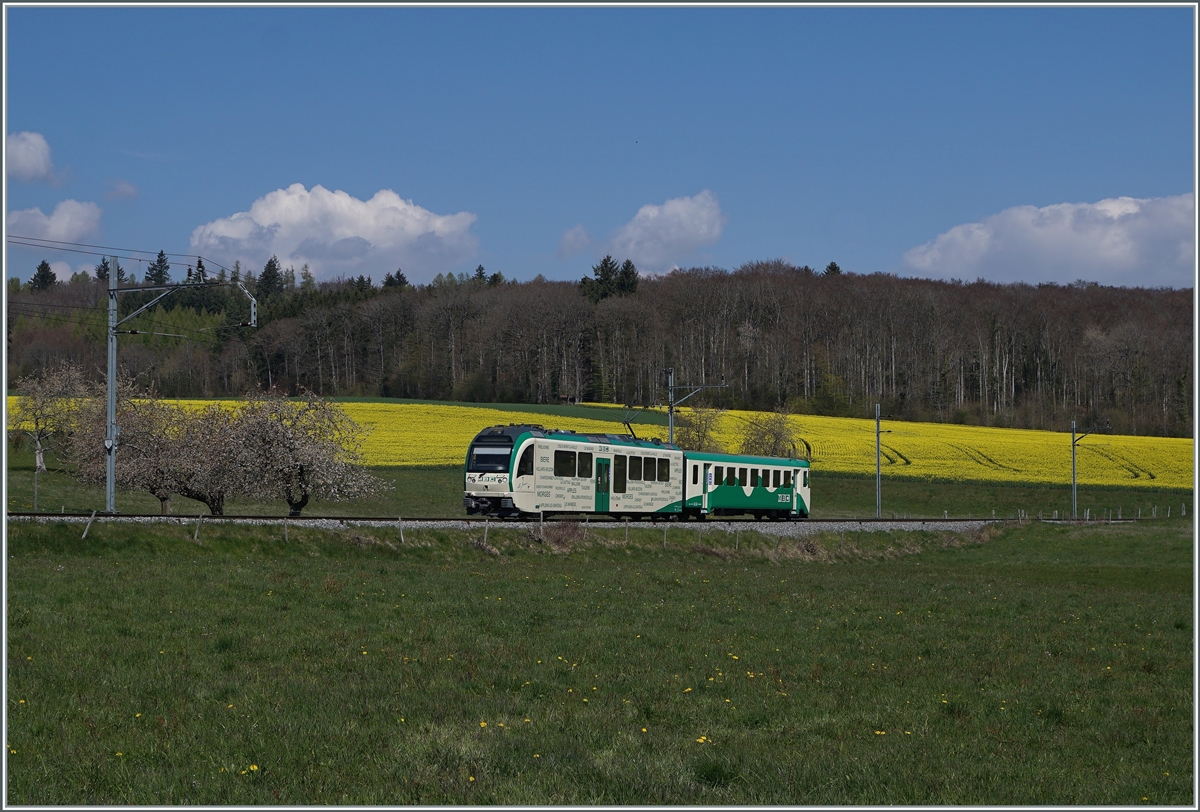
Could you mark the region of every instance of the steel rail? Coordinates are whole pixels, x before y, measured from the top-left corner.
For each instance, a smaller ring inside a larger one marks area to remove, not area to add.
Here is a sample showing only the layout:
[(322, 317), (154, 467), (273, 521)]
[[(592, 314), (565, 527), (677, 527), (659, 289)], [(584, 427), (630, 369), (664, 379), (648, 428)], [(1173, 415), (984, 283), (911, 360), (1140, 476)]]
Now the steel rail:
[[(403, 523), (407, 525), (437, 522), (461, 522), (469, 524), (498, 523), (527, 524), (539, 522), (539, 517), (406, 517), (387, 516), (259, 515), (225, 514), (221, 515), (180, 513), (163, 515), (159, 513), (145, 514), (122, 513), (110, 514), (96, 512), (96, 520), (109, 519), (180, 520), (193, 521), (202, 516), (204, 521), (239, 520), (256, 520), (268, 522), (299, 521), (369, 522)], [(900, 519), (867, 517), (859, 518), (810, 518), (797, 520), (780, 519), (776, 520), (739, 517), (719, 517), (711, 516), (699, 521), (676, 518), (630, 518), (629, 523), (669, 524), (680, 527), (694, 527), (708, 523), (735, 524), (769, 524), (774, 526), (809, 523), (856, 524), (908, 524), (917, 525), (929, 523), (1006, 522), (1019, 521), (1013, 517), (916, 517)], [(6, 516), (16, 518), (88, 518), (92, 513), (62, 513), (22, 511), (8, 511)], [(595, 518), (588, 516), (587, 524), (624, 526), (625, 518)], [(583, 519), (572, 516), (545, 517), (544, 522), (583, 522)]]

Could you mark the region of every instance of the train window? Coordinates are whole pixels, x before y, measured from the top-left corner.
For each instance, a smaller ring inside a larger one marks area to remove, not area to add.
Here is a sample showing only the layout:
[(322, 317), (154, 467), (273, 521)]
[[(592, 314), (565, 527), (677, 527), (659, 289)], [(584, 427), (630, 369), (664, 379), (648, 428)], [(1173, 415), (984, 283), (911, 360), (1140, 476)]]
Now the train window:
[(727, 470), (726, 484), (730, 486), (735, 486), (737, 482), (736, 468), (730, 466)]
[(738, 483), (741, 487), (745, 487), (747, 483), (747, 468), (743, 467), (738, 469)]
[(776, 468), (773, 472), (773, 488), (780, 488), (781, 472)]
[(579, 452), (578, 457), (578, 477), (586, 477), (590, 478), (592, 475), (592, 465), (593, 455), (589, 452)]
[(534, 475), (534, 465), (533, 461), (534, 455), (534, 447), (531, 443), (523, 453), (518, 464), (517, 476)]
[(803, 487), (809, 487), (809, 471), (805, 469), (803, 479)]
[[(631, 481), (639, 481), (643, 479), (642, 472), (642, 457), (630, 456), (628, 462), (628, 479)], [(653, 463), (651, 459), (651, 466)]]
[(787, 488), (791, 486), (791, 472), (786, 470), (783, 474), (783, 487)]
[(724, 478), (724, 466), (715, 466), (715, 473), (714, 482), (718, 485), (723, 484)]
[(627, 481), (627, 457), (623, 455), (615, 455), (613, 463), (613, 493), (625, 493)]
[(503, 472), (508, 472), (512, 450), (511, 446), (490, 446), (476, 445), (471, 447), (469, 455), (468, 471), (476, 473)]
[(692, 484), (694, 485), (698, 484), (698, 472), (699, 470), (698, 465), (694, 464), (693, 467), (693, 473)]
[(554, 453), (554, 476), (559, 477), (574, 477), (576, 473), (576, 453), (571, 451), (556, 450)]
[(750, 471), (750, 484), (752, 487), (756, 487), (760, 485), (759, 473), (759, 469), (753, 468)]
[(670, 460), (661, 458), (657, 462), (657, 478), (659, 482), (670, 482)]

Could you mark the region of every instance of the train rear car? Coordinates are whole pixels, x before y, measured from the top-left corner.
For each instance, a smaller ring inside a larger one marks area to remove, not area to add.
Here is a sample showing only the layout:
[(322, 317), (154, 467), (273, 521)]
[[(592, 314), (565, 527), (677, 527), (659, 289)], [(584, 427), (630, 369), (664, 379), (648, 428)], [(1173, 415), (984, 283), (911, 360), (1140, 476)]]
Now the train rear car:
[(693, 452), (687, 452), (687, 486), (685, 512), (693, 517), (752, 514), (757, 518), (788, 519), (807, 518), (810, 512), (811, 498), (809, 482), (810, 470), (808, 461), (791, 458), (778, 458)]

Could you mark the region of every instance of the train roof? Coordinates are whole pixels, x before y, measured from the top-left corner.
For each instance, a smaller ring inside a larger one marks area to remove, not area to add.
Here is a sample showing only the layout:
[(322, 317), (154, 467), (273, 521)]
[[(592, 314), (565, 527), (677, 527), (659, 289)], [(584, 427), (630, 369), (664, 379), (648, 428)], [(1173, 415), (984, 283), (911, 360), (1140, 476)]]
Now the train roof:
[(472, 442), (484, 444), (493, 443), (506, 445), (514, 443), (522, 436), (527, 434), (537, 438), (544, 438), (562, 441), (571, 441), (660, 450), (680, 451), (679, 446), (653, 438), (637, 438), (630, 435), (623, 435), (575, 432), (574, 430), (550, 429), (534, 424), (510, 424), (506, 426), (493, 426), (481, 431)]
[(809, 461), (792, 457), (771, 457), (748, 455), (687, 451), (686, 454), (689, 461), (701, 461), (727, 464), (731, 463), (745, 465), (760, 465), (810, 467)]

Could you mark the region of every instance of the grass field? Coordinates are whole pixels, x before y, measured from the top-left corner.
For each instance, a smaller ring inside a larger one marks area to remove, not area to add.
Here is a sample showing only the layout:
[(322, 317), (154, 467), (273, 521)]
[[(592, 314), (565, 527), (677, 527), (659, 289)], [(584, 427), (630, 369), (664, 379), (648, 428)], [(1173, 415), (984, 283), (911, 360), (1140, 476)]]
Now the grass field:
[(1016, 524), (966, 539), (944, 534), (831, 534), (783, 542), (685, 527), (631, 533), (552, 527), (553, 536), (539, 542), (524, 528), (493, 528), (487, 543), (462, 531), (411, 531), (403, 546), (392, 528), (333, 533), (292, 527), (287, 545), (279, 527), (205, 526), (196, 544), (190, 526), (93, 525), (85, 542), (79, 524), (8, 525), (7, 803), (12, 804), (990, 804), (1193, 804), (1193, 527), (1187, 521), (1105, 525)]
[[(1022, 485), (1014, 483), (930, 482), (917, 480), (885, 478), (883, 484), (883, 508), (885, 517), (992, 517), (1015, 517), (1020, 510), (1032, 517), (1070, 516), (1071, 494), (1069, 486)], [(304, 515), (438, 517), (466, 515), (462, 505), (462, 469), (458, 466), (422, 467), (372, 468), (378, 477), (395, 484), (394, 489), (374, 498), (341, 503), (317, 500), (305, 509)], [(1179, 518), (1182, 505), (1192, 511), (1192, 492), (1140, 487), (1080, 487), (1079, 492), (1079, 516), (1103, 517), (1110, 513), (1128, 518), (1159, 516)], [(875, 517), (875, 478), (817, 472), (813, 479), (813, 518)], [(53, 454), (48, 458), (51, 471), (38, 476), (39, 511), (86, 513), (104, 507), (104, 488), (83, 486), (58, 468)], [(16, 452), (9, 446), (7, 487), (9, 511), (33, 510), (33, 455), (27, 446)], [(287, 511), (284, 501), (262, 503), (230, 498), (225, 507), (229, 515), (281, 515)], [(117, 492), (116, 505), (120, 513), (159, 513), (159, 501), (148, 493)], [(175, 514), (192, 516), (208, 512), (204, 504), (181, 497), (172, 499)]]

